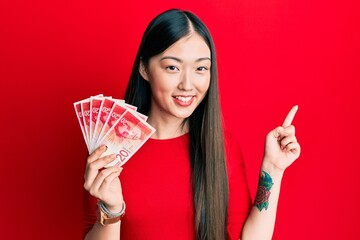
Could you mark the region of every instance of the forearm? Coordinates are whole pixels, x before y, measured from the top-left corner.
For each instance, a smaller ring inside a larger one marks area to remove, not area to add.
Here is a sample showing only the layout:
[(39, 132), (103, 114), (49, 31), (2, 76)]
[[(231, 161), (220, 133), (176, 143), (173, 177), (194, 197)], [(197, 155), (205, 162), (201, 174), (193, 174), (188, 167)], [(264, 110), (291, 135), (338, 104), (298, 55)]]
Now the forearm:
[(93, 227), (86, 236), (85, 239), (86, 240), (119, 240), (120, 238), (120, 229), (121, 221), (111, 224), (105, 226), (101, 225), (97, 220)]
[[(255, 240), (259, 239), (264, 240), (271, 239), (273, 234), (275, 223), (278, 202), (280, 191), (280, 187), (283, 174), (283, 171), (274, 167), (270, 164), (264, 159), (261, 169), (260, 175), (263, 180), (259, 180), (259, 184), (255, 201), (250, 213), (245, 223), (242, 233), (241, 240)], [(271, 184), (270, 190), (264, 188), (264, 184), (268, 189)]]

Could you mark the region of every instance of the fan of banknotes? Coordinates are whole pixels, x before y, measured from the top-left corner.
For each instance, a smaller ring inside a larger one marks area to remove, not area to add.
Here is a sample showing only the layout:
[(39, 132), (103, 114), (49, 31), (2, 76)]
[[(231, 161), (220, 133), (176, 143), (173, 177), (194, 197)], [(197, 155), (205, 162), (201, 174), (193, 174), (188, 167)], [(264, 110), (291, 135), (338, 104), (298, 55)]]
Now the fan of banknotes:
[(136, 111), (137, 107), (128, 104), (123, 100), (105, 96), (101, 94), (73, 103), (75, 110), (83, 136), (90, 154), (97, 148), (105, 143), (107, 149), (102, 155), (116, 154), (117, 158), (112, 162), (104, 167), (109, 167), (117, 165), (121, 166), (127, 162), (133, 155), (149, 138), (156, 130), (146, 122), (147, 118), (148, 117)]

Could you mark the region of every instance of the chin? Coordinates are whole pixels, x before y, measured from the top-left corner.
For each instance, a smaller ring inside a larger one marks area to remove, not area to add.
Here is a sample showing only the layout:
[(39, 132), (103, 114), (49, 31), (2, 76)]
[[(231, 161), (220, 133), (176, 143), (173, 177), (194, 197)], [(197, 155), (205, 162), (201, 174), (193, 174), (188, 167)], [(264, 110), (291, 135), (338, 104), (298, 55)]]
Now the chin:
[(177, 118), (184, 119), (184, 120), (190, 117), (194, 111), (192, 111), (188, 113), (178, 114), (175, 115)]

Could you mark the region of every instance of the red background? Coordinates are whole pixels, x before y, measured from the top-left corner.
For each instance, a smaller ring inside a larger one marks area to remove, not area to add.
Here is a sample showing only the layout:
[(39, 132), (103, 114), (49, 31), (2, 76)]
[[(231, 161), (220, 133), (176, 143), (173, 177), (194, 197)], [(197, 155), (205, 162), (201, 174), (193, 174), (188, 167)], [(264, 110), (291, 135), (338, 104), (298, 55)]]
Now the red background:
[(141, 36), (148, 22), (161, 11), (174, 7), (189, 9), (201, 17), (211, 30), (217, 47), (220, 76), (221, 96), (226, 126), (232, 129), (241, 143), (246, 160), (251, 195), (255, 194), (259, 168), (261, 163), (264, 137), (268, 131), (280, 124), (292, 106), (298, 104), (299, 110), (294, 122), (302, 149), (301, 157), (287, 170), (283, 180), (274, 239), (354, 239), (358, 236), (359, 196), (359, 132), (359, 87), (360, 83), (359, 56), (359, 7), (357, 1), (346, 0), (328, 1), (269, 1), (265, 0), (187, 1), (171, 4), (166, 1), (134, 1), (126, 4), (119, 1), (47, 1), (43, 0), (23, 1), (13, 0), (0, 3), (0, 70), (2, 110), (1, 117), (1, 187), (0, 222), (2, 239), (79, 239), (81, 230), (82, 188), (86, 147), (71, 103), (99, 93), (122, 98)]

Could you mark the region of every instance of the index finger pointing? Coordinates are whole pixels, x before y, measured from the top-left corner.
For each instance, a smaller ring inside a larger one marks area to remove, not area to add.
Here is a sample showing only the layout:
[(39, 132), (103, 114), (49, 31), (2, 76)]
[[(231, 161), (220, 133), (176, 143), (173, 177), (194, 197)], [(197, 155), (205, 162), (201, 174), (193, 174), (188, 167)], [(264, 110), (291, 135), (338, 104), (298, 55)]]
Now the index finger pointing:
[(290, 126), (293, 120), (298, 109), (298, 105), (295, 105), (290, 111), (286, 117), (282, 125), (282, 127), (286, 127)]

